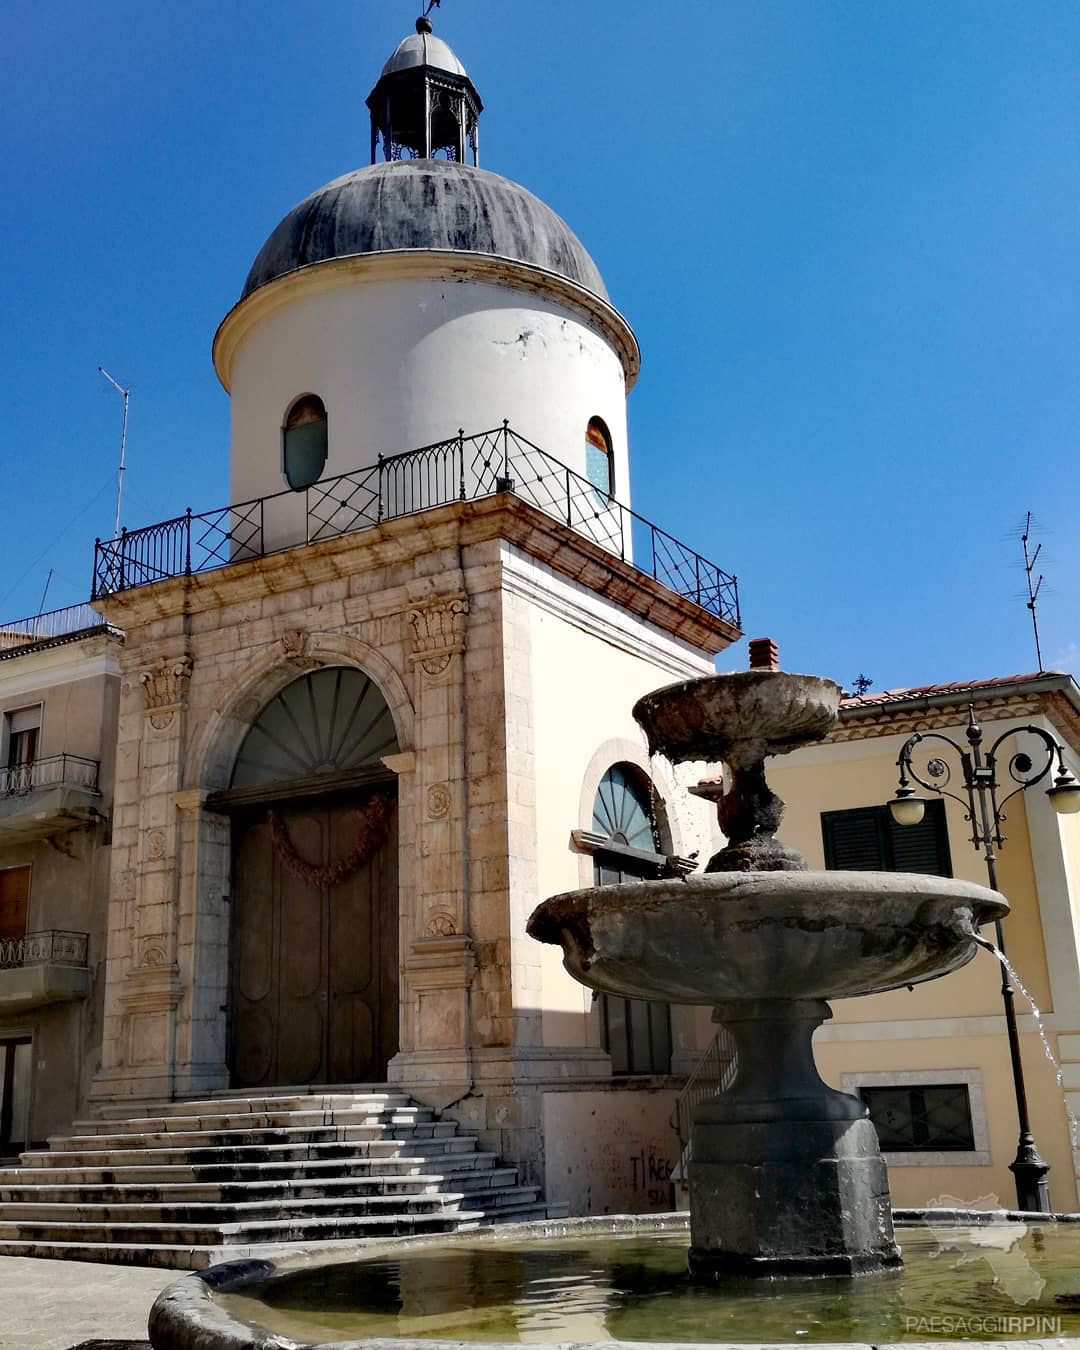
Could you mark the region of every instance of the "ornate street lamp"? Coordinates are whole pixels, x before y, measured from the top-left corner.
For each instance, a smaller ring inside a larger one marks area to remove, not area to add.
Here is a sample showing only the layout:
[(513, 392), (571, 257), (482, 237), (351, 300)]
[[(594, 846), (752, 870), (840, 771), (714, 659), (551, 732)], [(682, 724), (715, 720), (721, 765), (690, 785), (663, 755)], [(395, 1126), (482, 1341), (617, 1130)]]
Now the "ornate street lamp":
[[(1003, 807), (1013, 797), (1047, 778), (1057, 760), (1057, 771), (1046, 794), (1058, 814), (1080, 813), (1080, 784), (1064, 766), (1064, 746), (1039, 726), (1014, 727), (1002, 733), (984, 753), (981, 748), (983, 733), (975, 717), (974, 704), (970, 704), (966, 738), (969, 750), (940, 732), (915, 733), (904, 743), (897, 762), (901, 774), (896, 795), (888, 804), (894, 820), (901, 825), (916, 825), (923, 819), (927, 799), (910, 786), (911, 779), (929, 791), (959, 802), (972, 829), (971, 842), (984, 855), (990, 887), (997, 890), (996, 851), (1006, 842), (1001, 827), (1006, 818)], [(1002, 992), (1017, 1107), (1019, 1135), (1016, 1159), (1009, 1165), (1015, 1176), (1018, 1208), (1023, 1211), (1048, 1212), (1048, 1165), (1041, 1157), (1031, 1131), (1012, 987), (1007, 968), (1002, 964)], [(1024, 752), (1015, 753), (1008, 761), (1007, 772), (1014, 787), (1000, 799), (998, 777), (998, 751), (1004, 741), (1019, 732), (1029, 733), (1044, 744), (1037, 760)], [(915, 769), (911, 755), (920, 742), (942, 742), (959, 756), (965, 798), (948, 789), (952, 771), (945, 759), (933, 755), (927, 762), (924, 777)], [(1001, 922), (995, 921), (997, 949), (1004, 955), (1005, 945)]]

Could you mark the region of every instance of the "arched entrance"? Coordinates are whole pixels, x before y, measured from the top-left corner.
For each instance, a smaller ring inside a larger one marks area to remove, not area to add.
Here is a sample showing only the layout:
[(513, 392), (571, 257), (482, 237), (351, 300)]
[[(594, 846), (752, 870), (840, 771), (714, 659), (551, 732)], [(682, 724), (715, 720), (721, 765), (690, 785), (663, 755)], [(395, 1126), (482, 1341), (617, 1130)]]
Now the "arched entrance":
[(398, 915), (396, 781), (380, 762), (398, 749), (393, 720), (374, 681), (355, 668), (327, 667), (304, 674), (276, 694), (257, 717), (239, 748), (229, 791), (218, 795), (232, 817), (232, 869), (228, 1057), (231, 1086), (258, 1088), (295, 1084), (381, 1081), (398, 1046)]

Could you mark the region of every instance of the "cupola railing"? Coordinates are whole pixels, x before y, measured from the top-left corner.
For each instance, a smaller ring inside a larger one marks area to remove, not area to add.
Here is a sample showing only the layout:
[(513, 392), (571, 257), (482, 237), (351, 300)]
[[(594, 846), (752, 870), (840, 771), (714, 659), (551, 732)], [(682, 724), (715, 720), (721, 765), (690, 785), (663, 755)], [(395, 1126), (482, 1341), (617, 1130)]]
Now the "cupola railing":
[(518, 497), (737, 629), (740, 625), (737, 579), (505, 425), (476, 435), (455, 437), (404, 453), (379, 457), (373, 465), (321, 481), (299, 492), (289, 490), (195, 515), (189, 509), (184, 515), (96, 543), (92, 599), (184, 575), (189, 576), (377, 526), (383, 522), (457, 502), (473, 501), (506, 492)]

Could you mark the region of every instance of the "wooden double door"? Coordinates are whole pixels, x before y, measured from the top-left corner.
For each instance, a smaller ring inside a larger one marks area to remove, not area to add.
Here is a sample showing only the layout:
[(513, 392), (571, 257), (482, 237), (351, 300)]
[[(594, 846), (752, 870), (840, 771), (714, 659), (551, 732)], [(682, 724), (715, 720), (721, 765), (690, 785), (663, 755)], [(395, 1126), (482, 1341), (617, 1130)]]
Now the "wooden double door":
[(297, 874), (297, 858), (311, 871), (347, 859), (357, 844), (362, 797), (262, 805), (234, 816), (230, 959), (229, 1064), (233, 1087), (263, 1087), (315, 1083), (381, 1082), (398, 1047), (398, 904), (396, 812), (392, 813), (386, 838), (375, 853), (347, 876), (334, 883)]

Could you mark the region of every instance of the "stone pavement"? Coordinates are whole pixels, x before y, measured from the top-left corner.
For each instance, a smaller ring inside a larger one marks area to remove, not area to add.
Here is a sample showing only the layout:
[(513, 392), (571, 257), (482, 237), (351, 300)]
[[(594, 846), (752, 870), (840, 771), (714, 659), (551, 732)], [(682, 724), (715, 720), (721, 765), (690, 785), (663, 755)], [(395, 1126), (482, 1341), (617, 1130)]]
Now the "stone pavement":
[(119, 1341), (146, 1342), (148, 1313), (159, 1291), (183, 1273), (160, 1269), (3, 1256), (0, 1260), (0, 1346), (5, 1350), (67, 1350), (88, 1341)]

